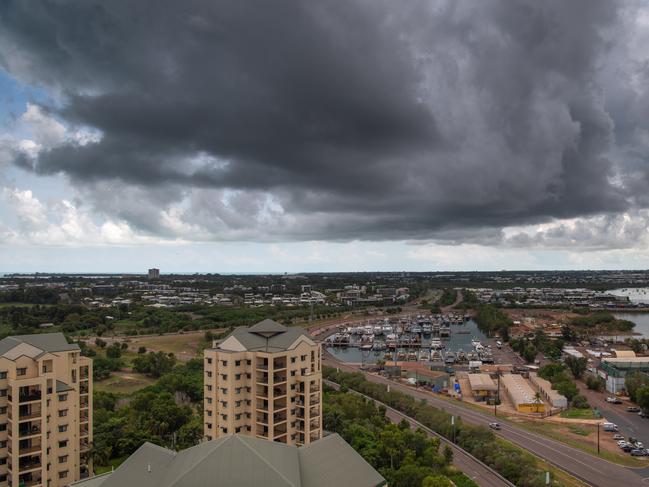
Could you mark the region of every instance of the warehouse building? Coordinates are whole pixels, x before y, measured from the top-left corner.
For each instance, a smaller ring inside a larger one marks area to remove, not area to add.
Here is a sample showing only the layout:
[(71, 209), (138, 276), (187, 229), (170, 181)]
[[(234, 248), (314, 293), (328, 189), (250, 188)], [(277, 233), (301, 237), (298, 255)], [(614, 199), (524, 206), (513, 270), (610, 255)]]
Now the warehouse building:
[(496, 397), (497, 393), (497, 386), (496, 384), (489, 374), (482, 373), (468, 374), (470, 390), (474, 400), (479, 401), (488, 401), (488, 400)]
[(535, 373), (530, 373), (529, 375), (531, 383), (535, 386), (542, 396), (553, 408), (566, 409), (568, 406), (568, 402), (566, 397), (558, 393), (556, 390), (552, 389), (552, 384), (548, 381), (540, 377)]
[(536, 393), (525, 379), (521, 375), (513, 374), (506, 374), (502, 376), (501, 383), (505, 389), (508, 396), (517, 411), (528, 413), (545, 412), (545, 403), (536, 399)]

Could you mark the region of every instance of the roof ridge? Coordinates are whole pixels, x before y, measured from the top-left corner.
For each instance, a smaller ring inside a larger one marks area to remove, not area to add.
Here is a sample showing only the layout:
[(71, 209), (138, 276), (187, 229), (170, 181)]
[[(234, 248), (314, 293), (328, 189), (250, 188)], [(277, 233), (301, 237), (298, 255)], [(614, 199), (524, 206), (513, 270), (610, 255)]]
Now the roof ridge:
[[(290, 485), (294, 487), (301, 487), (301, 478), (299, 470), (298, 473), (298, 480), (300, 484), (296, 485), (288, 479), (279, 471), (265, 458), (259, 454), (259, 452), (254, 449), (245, 441), (241, 437), (233, 436), (233, 438), (236, 438), (242, 443), (274, 471)], [(299, 454), (298, 456), (298, 466), (299, 464)], [(289, 447), (289, 445), (285, 445), (283, 446)], [(274, 447), (275, 442), (272, 442)], [(280, 443), (276, 444), (284, 445)]]
[(183, 453), (190, 450), (203, 446), (204, 447), (209, 445), (211, 447), (209, 452), (204, 456), (196, 461), (191, 463), (191, 468), (186, 469), (181, 473), (167, 485), (160, 487), (172, 487), (178, 483), (187, 473), (192, 471), (195, 468), (201, 463), (207, 459), (212, 452), (220, 448), (230, 440), (234, 436), (229, 436), (224, 439), (224, 441), (220, 441), (216, 440), (210, 441), (204, 443), (200, 443), (182, 451)]

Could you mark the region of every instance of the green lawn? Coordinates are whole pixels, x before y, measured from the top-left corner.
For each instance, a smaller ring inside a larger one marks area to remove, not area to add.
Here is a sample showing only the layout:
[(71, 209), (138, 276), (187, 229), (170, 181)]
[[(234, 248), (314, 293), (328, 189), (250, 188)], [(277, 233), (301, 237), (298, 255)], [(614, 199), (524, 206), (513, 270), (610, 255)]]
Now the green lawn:
[(137, 391), (155, 383), (155, 379), (145, 376), (147, 375), (131, 372), (112, 372), (109, 378), (99, 381), (95, 381), (94, 388), (99, 391), (109, 392), (122, 395), (129, 395)]
[(449, 478), (454, 482), (457, 487), (479, 487), (479, 485), (463, 473), (460, 473), (449, 475)]
[(590, 409), (584, 409), (570, 408), (561, 412), (560, 415), (561, 417), (571, 419), (597, 419), (595, 415), (594, 410)]

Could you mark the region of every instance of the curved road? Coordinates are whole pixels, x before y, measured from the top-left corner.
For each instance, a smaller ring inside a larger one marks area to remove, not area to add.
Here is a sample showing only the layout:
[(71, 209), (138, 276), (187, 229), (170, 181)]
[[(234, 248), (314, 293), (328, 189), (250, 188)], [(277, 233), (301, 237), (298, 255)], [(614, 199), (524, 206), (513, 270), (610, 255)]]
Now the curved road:
[[(355, 393), (367, 398), (377, 404), (386, 407), (386, 415), (392, 422), (397, 423), (404, 419), (413, 427), (422, 429), (430, 436), (438, 437), (442, 443), (451, 447), (454, 454), (452, 463), (473, 480), (481, 487), (516, 487), (512, 483), (508, 481), (499, 474), (461, 448), (429, 428), (414, 419), (379, 401), (356, 391), (350, 390)], [(339, 387), (336, 383), (326, 380), (326, 383), (336, 389)]]
[[(649, 485), (643, 482), (647, 470), (627, 468), (607, 461), (568, 446), (562, 443), (509, 424), (504, 422), (501, 429), (497, 434), (589, 484), (596, 487), (627, 486)], [(436, 407), (460, 417), (467, 423), (484, 425), (493, 420), (493, 416), (469, 409), (458, 403), (450, 402), (436, 398), (431, 395), (415, 389), (372, 374), (365, 374), (366, 379), (373, 382), (389, 385), (393, 390), (397, 390), (423, 400)], [(337, 361), (328, 356), (324, 361), (328, 365), (339, 368), (346, 371), (359, 372), (358, 368)]]

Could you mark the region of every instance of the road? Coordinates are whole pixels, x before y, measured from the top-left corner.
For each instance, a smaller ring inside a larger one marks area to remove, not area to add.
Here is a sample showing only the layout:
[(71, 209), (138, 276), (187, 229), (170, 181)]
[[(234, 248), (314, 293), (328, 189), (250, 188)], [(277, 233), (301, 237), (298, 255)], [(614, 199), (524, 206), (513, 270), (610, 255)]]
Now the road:
[[(375, 403), (386, 407), (386, 416), (394, 423), (398, 423), (404, 419), (414, 428), (419, 428), (425, 431), (429, 436), (439, 438), (442, 444), (450, 446), (454, 452), (453, 460), (453, 464), (478, 484), (482, 487), (515, 487), (512, 483), (508, 481), (499, 474), (464, 450), (414, 419), (379, 401), (359, 393), (361, 396), (366, 397)], [(329, 385), (338, 390), (338, 385), (330, 381), (324, 381)]]
[[(589, 454), (573, 448), (559, 442), (512, 425), (508, 423), (503, 423), (498, 435), (525, 449), (587, 483), (594, 486), (608, 487), (621, 485), (628, 486), (648, 485), (641, 480), (649, 475), (649, 468), (637, 469), (627, 468), (601, 459)], [(493, 420), (493, 416), (469, 409), (459, 402), (452, 402), (434, 397), (430, 394), (392, 381), (372, 374), (365, 374), (368, 381), (390, 385), (391, 389), (400, 391), (427, 402), (440, 409), (461, 417), (464, 422), (474, 424), (484, 425)], [(325, 360), (326, 364), (347, 371), (359, 372), (359, 368), (340, 363), (328, 356)]]

